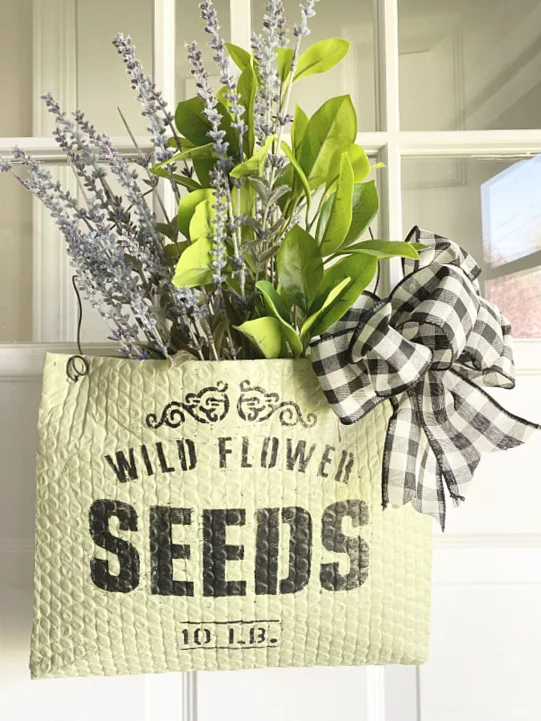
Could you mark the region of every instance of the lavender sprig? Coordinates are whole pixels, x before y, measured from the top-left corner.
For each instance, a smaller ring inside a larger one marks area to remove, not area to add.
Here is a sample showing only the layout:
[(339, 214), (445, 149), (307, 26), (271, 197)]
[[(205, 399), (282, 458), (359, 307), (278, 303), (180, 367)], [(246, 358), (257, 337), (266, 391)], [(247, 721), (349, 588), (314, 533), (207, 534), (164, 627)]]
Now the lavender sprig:
[[(221, 243), (223, 238), (224, 245), (223, 252), (225, 252), (225, 229), (228, 225), (234, 244), (234, 254), (239, 270), (241, 281), (241, 291), (244, 296), (245, 274), (245, 265), (240, 250), (239, 223), (234, 214), (228, 175), (233, 164), (231, 159), (228, 155), (229, 143), (226, 139), (226, 132), (220, 128), (222, 116), (218, 109), (218, 101), (214, 95), (210, 86), (207, 72), (202, 61), (202, 54), (195, 41), (190, 44), (186, 43), (188, 58), (192, 67), (191, 72), (194, 77), (198, 91), (198, 95), (204, 102), (203, 114), (207, 117), (211, 126), (208, 134), (213, 143), (213, 151), (218, 157), (213, 173), (211, 174), (212, 186), (215, 191), (216, 210), (223, 214), (222, 197), (226, 199), (225, 209), (228, 213), (227, 219), (220, 218), (220, 223), (224, 220), (224, 228), (215, 234), (214, 242)], [(216, 248), (217, 256), (216, 261), (219, 266), (215, 269), (220, 278), (222, 257), (222, 248)], [(220, 285), (224, 282), (222, 278)]]
[(256, 137), (259, 143), (263, 144), (266, 138), (274, 134), (277, 129), (277, 114), (275, 109), (280, 99), (280, 80), (277, 68), (276, 57), (276, 50), (280, 47), (284, 37), (283, 18), (283, 3), (279, 0), (267, 0), (263, 22), (263, 35), (254, 34), (251, 41), (254, 57), (258, 63), (258, 69), (260, 84), (256, 97), (254, 111), (254, 121)]
[(211, 37), (209, 45), (213, 52), (213, 59), (218, 66), (220, 82), (226, 87), (225, 97), (229, 102), (229, 109), (233, 117), (232, 127), (238, 131), (239, 139), (239, 162), (243, 161), (243, 138), (248, 129), (244, 121), (245, 108), (241, 103), (241, 98), (232, 75), (229, 71), (229, 58), (226, 52), (225, 45), (219, 34), (220, 27), (217, 13), (211, 0), (205, 0), (200, 3), (201, 17), (206, 22), (205, 30)]
[[(79, 208), (71, 193), (62, 190), (59, 182), (54, 180), (50, 172), (16, 146), (13, 150), (14, 162), (25, 167), (29, 174), (25, 179), (16, 173), (10, 163), (2, 163), (2, 172), (10, 171), (23, 186), (43, 202), (66, 239), (70, 257), (79, 278), (79, 285), (84, 295), (99, 312), (105, 320), (116, 325), (112, 338), (121, 342), (124, 352), (134, 357), (141, 357), (139, 330), (144, 333), (150, 345), (159, 355), (167, 356), (167, 341), (160, 334), (160, 322), (146, 298), (147, 291), (143, 279), (136, 274), (126, 258), (126, 252), (116, 233), (103, 227), (96, 229), (89, 223), (87, 233), (81, 230), (80, 221), (89, 219), (99, 223), (100, 212), (96, 206), (87, 211)], [(129, 322), (130, 314), (125, 311), (128, 307), (136, 323)]]
[[(175, 151), (167, 145), (166, 134), (166, 127), (170, 128), (176, 141), (178, 148), (180, 148), (180, 142), (175, 129), (173, 116), (168, 109), (167, 103), (151, 78), (145, 74), (141, 63), (136, 56), (135, 49), (131, 37), (119, 33), (113, 41), (114, 46), (122, 57), (131, 81), (132, 89), (137, 92), (137, 99), (142, 105), (142, 114), (149, 122), (148, 128), (155, 150), (155, 155), (158, 162), (164, 162), (173, 157)], [(170, 183), (174, 191), (177, 202), (180, 198), (178, 187), (174, 179), (175, 164), (171, 163), (166, 166), (169, 176)]]

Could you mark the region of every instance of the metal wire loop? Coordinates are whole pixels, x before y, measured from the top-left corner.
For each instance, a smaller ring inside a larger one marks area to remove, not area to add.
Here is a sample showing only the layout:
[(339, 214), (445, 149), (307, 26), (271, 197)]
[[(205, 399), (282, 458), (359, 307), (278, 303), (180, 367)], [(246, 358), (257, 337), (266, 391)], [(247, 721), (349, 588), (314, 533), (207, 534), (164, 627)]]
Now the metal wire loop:
[(78, 354), (70, 357), (66, 364), (66, 375), (71, 382), (76, 383), (82, 377), (89, 375), (90, 366), (88, 361), (83, 355), (80, 341), (82, 321), (82, 304), (80, 294), (77, 285), (77, 275), (72, 276), (72, 284), (77, 298), (78, 310), (77, 336), (76, 338)]

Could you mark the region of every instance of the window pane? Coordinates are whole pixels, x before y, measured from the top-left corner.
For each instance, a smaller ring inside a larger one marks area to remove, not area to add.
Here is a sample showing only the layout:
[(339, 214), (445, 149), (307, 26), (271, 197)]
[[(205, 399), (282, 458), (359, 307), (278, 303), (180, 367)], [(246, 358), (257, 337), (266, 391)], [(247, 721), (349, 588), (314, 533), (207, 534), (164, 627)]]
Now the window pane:
[(152, 76), (153, 17), (152, 0), (80, 0), (77, 4), (77, 104), (97, 127), (113, 136), (123, 136), (127, 134), (117, 109), (121, 109), (134, 135), (148, 135), (146, 128), (148, 122), (140, 115), (140, 106), (136, 99), (121, 58), (111, 43), (118, 31), (131, 36), (136, 48), (137, 56), (143, 64), (146, 74)]
[[(290, 108), (294, 108), (296, 101), (311, 116), (325, 101), (334, 96), (350, 93), (358, 114), (358, 124), (359, 132), (375, 130), (375, 101), (376, 97), (374, 67), (374, 25), (372, 0), (326, 0), (317, 4), (315, 17), (309, 19), (311, 34), (302, 40), (304, 49), (316, 42), (324, 39), (336, 37), (348, 40), (351, 44), (350, 51), (344, 60), (329, 72), (306, 78), (294, 86)], [(260, 33), (265, 10), (266, 0), (252, 0), (252, 24), (254, 32)], [(290, 30), (300, 19), (299, 0), (284, 0)]]
[(403, 164), (403, 181), (404, 235), (414, 224), (453, 239), (471, 253), (482, 268), (481, 283), (483, 294), (498, 305), (511, 322), (514, 336), (518, 338), (540, 338), (541, 332), (541, 156), (527, 160), (442, 158), (432, 159), (404, 159)]
[(96, 126), (112, 135), (127, 135), (116, 108), (121, 108), (135, 134), (146, 134), (146, 123), (141, 115), (122, 62), (111, 42), (119, 31), (132, 35), (138, 54), (148, 74), (152, 74), (152, 0), (85, 0), (48, 3), (31, 0), (1, 0), (0, 5), (0, 62), (5, 71), (0, 75), (0, 90), (4, 99), (0, 109), (0, 137), (49, 136), (52, 129), (52, 123), (39, 97), (49, 90), (66, 110), (73, 111), (78, 105)]
[[(205, 31), (205, 24), (200, 15), (199, 2), (177, 2), (176, 41), (176, 100), (180, 101), (195, 96), (197, 92), (186, 53), (185, 44), (196, 41), (203, 54), (203, 59), (212, 87), (217, 91), (220, 87), (216, 66), (212, 59), (212, 52), (208, 46), (210, 36)], [(218, 13), (221, 37), (228, 43), (231, 37), (230, 22), (230, 0), (213, 0), (213, 4)]]
[(399, 0), (400, 89), (401, 93), (401, 128), (407, 130), (505, 129), (537, 128), (541, 126), (541, 77), (539, 70), (541, 39), (541, 5), (538, 0), (476, 0), (457, 0), (451, 3), (440, 0)]
[[(32, 136), (32, 53), (28, 51), (32, 46), (32, 0), (3, 0), (0, 4), (0, 67), (4, 68), (0, 76), (0, 89), (3, 101), (0, 105), (0, 137)], [(7, 67), (10, 71), (6, 72)]]

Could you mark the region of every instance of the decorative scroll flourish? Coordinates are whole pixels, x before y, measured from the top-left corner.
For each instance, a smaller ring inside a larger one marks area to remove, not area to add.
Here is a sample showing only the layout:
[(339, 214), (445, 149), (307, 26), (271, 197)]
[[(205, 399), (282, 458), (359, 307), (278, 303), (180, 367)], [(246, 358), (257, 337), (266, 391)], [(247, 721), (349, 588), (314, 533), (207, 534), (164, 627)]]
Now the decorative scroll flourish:
[(226, 393), (228, 386), (225, 382), (220, 381), (214, 386), (205, 387), (196, 393), (188, 393), (183, 401), (172, 401), (164, 407), (160, 418), (154, 413), (147, 414), (146, 423), (148, 427), (156, 429), (164, 425), (177, 429), (186, 419), (186, 413), (200, 423), (211, 424), (219, 422), (227, 416), (230, 408), (230, 400)]
[(269, 392), (258, 386), (252, 386), (249, 380), (243, 380), (240, 384), (241, 394), (237, 403), (237, 411), (240, 418), (248, 422), (262, 422), (267, 420), (276, 413), (282, 426), (294, 426), (299, 423), (306, 428), (311, 428), (316, 424), (317, 418), (315, 414), (311, 413), (304, 417), (298, 404), (291, 401), (280, 401), (279, 393)]

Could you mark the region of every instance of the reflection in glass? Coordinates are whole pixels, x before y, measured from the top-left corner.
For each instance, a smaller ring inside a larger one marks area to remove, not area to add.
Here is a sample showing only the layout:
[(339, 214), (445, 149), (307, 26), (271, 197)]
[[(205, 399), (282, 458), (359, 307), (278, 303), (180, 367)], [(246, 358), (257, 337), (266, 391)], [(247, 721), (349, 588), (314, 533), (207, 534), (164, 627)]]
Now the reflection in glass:
[(541, 250), (541, 155), (518, 163), (503, 171), (484, 183), (482, 187), (483, 213), (483, 223), (486, 258), (491, 267), (500, 266)]
[(485, 281), (485, 295), (503, 310), (512, 327), (514, 338), (541, 338), (541, 267), (537, 267), (530, 270), (506, 275), (500, 278)]
[(536, 0), (475, 0), (456, 0), (452, 3), (441, 0), (398, 0), (400, 62), (401, 124), (402, 130), (433, 130), (537, 128), (541, 126), (541, 78), (539, 71), (541, 40), (541, 4)]
[[(304, 48), (320, 40), (336, 37), (343, 38), (351, 43), (350, 51), (344, 60), (336, 67), (327, 73), (306, 78), (298, 83), (294, 88), (291, 105), (294, 109), (296, 101), (311, 116), (322, 103), (332, 97), (350, 93), (357, 111), (359, 131), (369, 131), (375, 129), (374, 31), (373, 4), (370, 0), (327, 0), (316, 5), (317, 14), (308, 20), (312, 32), (304, 41)], [(252, 0), (252, 23), (254, 32), (261, 32), (262, 19), (265, 11), (266, 0)], [(289, 28), (300, 21), (299, 0), (284, 0)]]
[(403, 163), (403, 202), (404, 234), (415, 224), (453, 239), (471, 253), (482, 268), (481, 284), (484, 295), (497, 303), (512, 323), (514, 336), (518, 338), (541, 338), (541, 157), (517, 162), (507, 160), (446, 158), (422, 159), (406, 159)]

